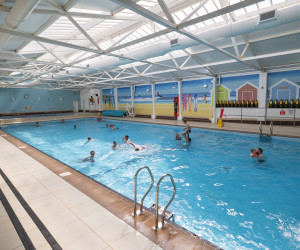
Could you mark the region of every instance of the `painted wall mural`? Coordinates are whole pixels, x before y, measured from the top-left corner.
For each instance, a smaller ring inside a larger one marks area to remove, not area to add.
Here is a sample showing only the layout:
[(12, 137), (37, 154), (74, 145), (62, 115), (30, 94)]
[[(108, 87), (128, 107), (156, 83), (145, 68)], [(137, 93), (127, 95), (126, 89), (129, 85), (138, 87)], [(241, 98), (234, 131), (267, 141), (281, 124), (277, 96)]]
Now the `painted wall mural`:
[(106, 110), (113, 110), (115, 109), (114, 94), (114, 89), (112, 88), (108, 89), (104, 89), (102, 90), (103, 100), (103, 109)]
[(127, 104), (131, 104), (131, 94), (130, 87), (124, 87), (122, 88), (118, 88), (118, 109), (120, 110), (124, 109), (125, 106), (127, 106)]
[(45, 89), (25, 88), (0, 88), (0, 113), (12, 113), (37, 112), (52, 111), (73, 110), (73, 101), (80, 103), (80, 91), (62, 90), (49, 90)]
[(135, 87), (134, 98), (135, 108), (135, 112), (136, 114), (147, 115), (151, 115), (153, 114), (152, 99), (152, 86), (150, 85), (141, 85)]
[(259, 83), (259, 76), (260, 75), (257, 74), (253, 75), (236, 76), (232, 77), (225, 77), (221, 78), (220, 85), (217, 86), (217, 101), (231, 101), (231, 100), (235, 101), (235, 100), (239, 101), (246, 100), (244, 101), (250, 100), (248, 101), (253, 100), (253, 101), (257, 100), (257, 96)]
[(167, 83), (155, 84), (155, 103), (156, 115), (167, 116), (174, 116), (174, 98), (178, 96), (178, 83), (176, 82), (169, 82), (171, 83)]
[(297, 71), (289, 71), (270, 73), (268, 77), (267, 103), (268, 101), (268, 104), (271, 98), (274, 102), (276, 98), (279, 102), (282, 98), (283, 102), (287, 99), (289, 102), (293, 99), (295, 101), (300, 98), (300, 70), (295, 70)]
[(213, 114), (212, 101), (212, 90), (213, 88), (212, 79), (202, 79), (198, 80), (182, 81), (182, 117), (204, 117), (211, 118)]

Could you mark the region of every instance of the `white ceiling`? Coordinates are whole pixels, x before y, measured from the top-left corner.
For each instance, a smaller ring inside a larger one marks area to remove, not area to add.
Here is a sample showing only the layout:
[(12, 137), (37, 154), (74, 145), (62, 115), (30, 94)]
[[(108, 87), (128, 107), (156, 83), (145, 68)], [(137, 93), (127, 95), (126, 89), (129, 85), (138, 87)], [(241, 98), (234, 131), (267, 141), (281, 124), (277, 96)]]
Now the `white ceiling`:
[[(0, 87), (34, 87), (60, 89), (79, 89), (89, 87), (104, 88), (171, 81), (181, 79), (208, 77), (219, 75), (288, 69), (300, 66), (300, 19), (280, 20), (286, 18), (282, 13), (288, 9), (300, 8), (300, 0), (247, 0), (137, 0), (133, 1), (117, 0), (95, 0), (91, 1), (81, 0), (0, 0)], [(5, 21), (9, 15), (21, 14), (25, 9), (15, 9), (18, 1), (24, 2), (37, 2), (36, 6), (29, 10), (29, 15), (14, 27), (5, 26)], [(279, 14), (276, 18), (260, 25), (258, 15), (275, 9)], [(170, 47), (170, 40), (179, 38), (179, 46)], [(247, 30), (252, 20), (257, 20), (255, 29)], [(238, 27), (240, 23), (240, 30), (236, 34), (233, 28), (225, 32), (228, 27)], [(7, 40), (1, 45), (1, 39)], [(278, 26), (277, 21), (282, 22)], [(231, 36), (228, 32), (233, 32)]]

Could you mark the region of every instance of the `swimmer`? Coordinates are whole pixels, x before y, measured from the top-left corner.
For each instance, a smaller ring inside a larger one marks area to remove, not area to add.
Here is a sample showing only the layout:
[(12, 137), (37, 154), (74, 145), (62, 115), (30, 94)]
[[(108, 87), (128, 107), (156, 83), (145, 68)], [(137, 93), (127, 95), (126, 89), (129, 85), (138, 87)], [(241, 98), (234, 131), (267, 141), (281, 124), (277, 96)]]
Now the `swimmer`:
[(263, 149), (262, 148), (258, 148), (256, 151), (257, 157), (259, 162), (264, 162), (265, 160), (265, 158), (263, 154), (262, 155)]
[(75, 123), (74, 128), (75, 129), (77, 129), (77, 125)]
[(80, 161), (82, 162), (86, 162), (87, 161), (94, 162), (95, 153), (96, 152), (92, 150), (90, 153), (90, 156), (85, 158)]
[(63, 124), (65, 122), (63, 118), (61, 121)]
[(129, 143), (132, 141), (130, 140), (128, 135), (125, 135), (122, 140), (124, 140), (125, 143)]
[(107, 122), (106, 125), (107, 128), (109, 126)]
[(136, 152), (137, 151), (147, 148), (144, 146), (137, 147), (134, 143), (130, 142), (128, 143), (133, 146)]
[(93, 139), (90, 137), (89, 136), (87, 142), (89, 142), (93, 140), (95, 140), (97, 139)]
[(250, 156), (253, 157), (257, 157), (256, 150), (255, 149), (251, 149), (251, 153)]
[(39, 127), (39, 122), (36, 122), (35, 125), (37, 127)]
[(179, 133), (176, 133), (175, 141), (176, 140), (181, 140), (181, 136), (180, 138)]
[(102, 122), (102, 118), (100, 117), (99, 117), (96, 119), (100, 122)]
[(187, 126), (183, 129), (184, 131), (182, 134), (182, 136), (187, 140), (185, 141), (190, 142), (189, 139), (189, 135), (191, 132), (191, 127), (187, 122), (186, 120), (183, 120), (183, 123)]
[(114, 150), (116, 150), (120, 147), (118, 146), (116, 141), (113, 141), (113, 144), (112, 149)]
[(115, 130), (119, 128), (117, 128), (112, 124), (111, 126), (110, 124), (110, 129)]

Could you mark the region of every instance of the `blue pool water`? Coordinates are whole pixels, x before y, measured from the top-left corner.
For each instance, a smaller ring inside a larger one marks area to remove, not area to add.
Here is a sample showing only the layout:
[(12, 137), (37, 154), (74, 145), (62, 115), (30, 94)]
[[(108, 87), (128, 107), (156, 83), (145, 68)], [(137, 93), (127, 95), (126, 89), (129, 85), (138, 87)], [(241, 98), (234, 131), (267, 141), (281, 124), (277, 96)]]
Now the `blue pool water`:
[[(225, 249), (296, 249), (300, 247), (300, 156), (299, 152), (300, 144), (300, 139), (287, 138), (281, 137), (261, 138), (257, 135), (209, 130), (193, 129), (191, 135), (192, 141), (190, 145), (186, 145), (182, 142), (174, 140), (176, 132), (182, 131), (182, 127), (168, 126), (107, 120), (99, 123), (96, 119), (84, 119), (80, 120), (68, 120), (64, 123), (57, 122), (41, 122), (38, 128), (33, 124), (11, 125), (2, 129), (126, 196), (133, 199), (133, 177), (137, 169), (145, 165), (151, 168), (156, 183), (163, 174), (169, 173), (173, 176), (177, 186), (177, 195), (168, 210), (175, 212), (175, 222), (202, 237)], [(161, 183), (160, 205), (164, 206), (172, 194), (172, 187), (170, 181), (166, 180)], [(249, 157), (250, 148), (262, 147), (267, 161), (260, 163)], [(139, 200), (149, 186), (149, 178), (145, 170), (138, 179), (139, 191)], [(132, 147), (122, 143), (122, 137), (127, 134), (137, 145), (145, 145), (146, 149), (136, 152)], [(154, 187), (145, 201), (146, 206), (151, 206), (155, 200), (155, 189)], [(96, 153), (95, 162), (82, 161), (94, 149)], [(105, 127), (106, 122), (114, 124), (120, 129), (113, 131)], [(121, 147), (118, 151), (114, 151), (110, 148), (115, 139)], [(88, 136), (97, 139), (87, 143)], [(75, 131), (73, 127), (75, 123), (78, 127)]]

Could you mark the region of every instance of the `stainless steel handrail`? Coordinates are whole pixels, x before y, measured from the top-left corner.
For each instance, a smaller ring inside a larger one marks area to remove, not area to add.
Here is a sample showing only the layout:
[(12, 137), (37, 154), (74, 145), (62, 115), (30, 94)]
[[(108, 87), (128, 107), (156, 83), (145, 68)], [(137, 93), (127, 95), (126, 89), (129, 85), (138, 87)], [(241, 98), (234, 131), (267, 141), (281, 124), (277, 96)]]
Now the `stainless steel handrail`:
[(137, 181), (137, 177), (139, 173), (142, 169), (147, 169), (150, 175), (152, 182), (151, 180), (151, 185), (150, 187), (143, 197), (141, 201), (140, 209), (140, 213), (142, 212), (143, 208), (143, 203), (145, 198), (148, 194), (152, 188), (153, 186), (154, 180), (153, 176), (149, 167), (145, 166), (137, 170), (137, 171), (134, 177), (134, 210), (133, 215), (135, 218), (136, 214), (136, 205), (137, 207), (136, 198)]
[(272, 136), (273, 132), (273, 122), (271, 120), (270, 127), (270, 133)]
[(164, 174), (159, 180), (156, 187), (156, 202), (155, 206), (156, 210), (155, 219), (156, 222), (155, 223), (154, 230), (158, 230), (158, 212), (159, 208), (158, 204), (159, 196), (159, 186), (161, 182), (165, 177), (169, 176), (174, 188), (173, 194), (170, 200), (164, 209), (161, 215), (162, 216), (162, 220), (161, 222), (163, 227), (165, 218), (165, 213), (168, 207), (173, 200), (175, 196), (176, 192), (176, 186), (173, 177), (169, 174)]
[(262, 121), (260, 121), (259, 129), (260, 131), (260, 135), (262, 135)]

